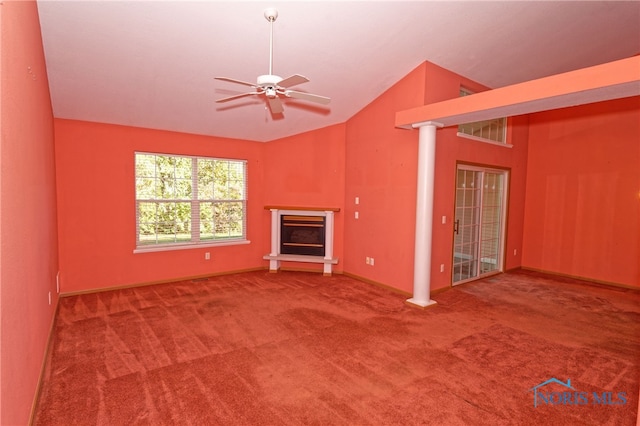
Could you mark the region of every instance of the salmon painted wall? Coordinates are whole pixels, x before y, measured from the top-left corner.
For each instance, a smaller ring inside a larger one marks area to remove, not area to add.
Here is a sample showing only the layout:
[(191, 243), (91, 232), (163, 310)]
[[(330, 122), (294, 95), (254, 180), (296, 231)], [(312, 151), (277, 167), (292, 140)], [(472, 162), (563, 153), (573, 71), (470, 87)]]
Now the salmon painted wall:
[(529, 143), (529, 163), (527, 183), (523, 257), (523, 267), (627, 286), (640, 287), (640, 164), (640, 97), (635, 97), (533, 114), (530, 118)]
[[(524, 116), (508, 118), (507, 146), (482, 142), (457, 135), (457, 125), (437, 130), (434, 205), (433, 240), (431, 283), (431, 290), (451, 287), (453, 242), (453, 225), (455, 214), (455, 197), (456, 169), (458, 164), (467, 164), (509, 170), (509, 179), (504, 266), (505, 270), (513, 269), (521, 266), (522, 247), (528, 144), (528, 118)], [(436, 65), (428, 63), (427, 68), (425, 95), (425, 104), (437, 102), (458, 97), (460, 85), (477, 93), (487, 88)], [(445, 264), (444, 272), (440, 272), (440, 264)], [(446, 216), (446, 223), (442, 224), (442, 216)]]
[(56, 275), (58, 267), (53, 127), (53, 120), (36, 3), (32, 1), (4, 1), (0, 7), (1, 31), (0, 49), (1, 53), (0, 171), (1, 198), (0, 203), (0, 304), (0, 425), (21, 425), (28, 424), (57, 300)]
[[(334, 215), (334, 256), (339, 258), (339, 263), (333, 269), (337, 272), (342, 271), (344, 262), (343, 241), (345, 170), (345, 124), (339, 124), (266, 143), (264, 149), (264, 180), (260, 186), (266, 205), (276, 205), (306, 207), (336, 207), (341, 209)], [(270, 210), (265, 210), (263, 214), (263, 231), (266, 241), (263, 254), (268, 254), (270, 250)], [(314, 264), (282, 262), (282, 268), (322, 271), (322, 265)], [(264, 261), (264, 267), (268, 267), (268, 261)]]
[[(356, 275), (411, 293), (413, 289), (414, 242), (418, 143), (418, 131), (402, 130), (394, 128), (395, 111), (457, 97), (461, 85), (478, 92), (486, 88), (433, 64), (427, 62), (418, 67), (347, 122), (345, 251), (347, 255), (345, 270)], [(433, 236), (433, 251), (431, 281), (432, 290), (450, 287), (453, 244), (454, 191), (457, 162), (462, 162), (511, 169), (511, 186), (507, 232), (506, 252), (511, 253), (517, 248), (517, 256), (506, 256), (505, 268), (510, 269), (520, 265), (521, 232), (524, 212), (524, 190), (526, 177), (527, 127), (526, 118), (510, 119), (509, 147), (480, 142), (456, 136), (457, 126), (437, 130)], [(365, 257), (374, 257), (375, 265), (366, 265)], [(354, 205), (355, 197), (359, 197), (360, 205)], [(445, 265), (445, 271), (440, 273), (440, 263)], [(355, 210), (359, 212), (359, 219), (354, 219)], [(442, 225), (442, 216), (446, 216), (446, 223)]]
[[(345, 255), (344, 269), (351, 274), (406, 291), (412, 289), (417, 163), (417, 132), (398, 129), (394, 125), (395, 111), (423, 105), (425, 65), (422, 64), (347, 121), (344, 244)], [(375, 259), (374, 266), (365, 264), (366, 256)], [(354, 219), (357, 211), (359, 219)], [(357, 196), (359, 204), (354, 203)]]
[[(262, 143), (78, 121), (55, 119), (55, 127), (59, 225), (61, 286), (64, 293), (170, 280), (261, 267), (265, 243), (262, 225), (264, 200), (261, 189), (263, 178)], [(248, 215), (247, 224), (249, 244), (133, 254), (136, 238), (135, 217), (134, 156), (136, 151), (248, 159)], [(204, 252), (211, 252), (211, 260), (205, 260)]]

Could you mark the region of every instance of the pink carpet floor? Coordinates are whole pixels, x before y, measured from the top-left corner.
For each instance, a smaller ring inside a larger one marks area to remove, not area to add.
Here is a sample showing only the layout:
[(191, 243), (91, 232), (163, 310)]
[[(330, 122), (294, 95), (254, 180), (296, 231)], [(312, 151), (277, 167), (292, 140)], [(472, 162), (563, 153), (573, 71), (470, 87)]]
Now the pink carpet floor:
[(503, 274), (454, 288), (434, 296), (438, 304), (423, 311), (404, 304), (406, 297), (344, 276), (323, 277), (319, 274), (295, 272), (270, 273), (261, 271), (61, 298), (35, 417), (34, 425), (534, 425), (635, 425), (637, 416), (640, 372), (640, 293), (522, 271)]

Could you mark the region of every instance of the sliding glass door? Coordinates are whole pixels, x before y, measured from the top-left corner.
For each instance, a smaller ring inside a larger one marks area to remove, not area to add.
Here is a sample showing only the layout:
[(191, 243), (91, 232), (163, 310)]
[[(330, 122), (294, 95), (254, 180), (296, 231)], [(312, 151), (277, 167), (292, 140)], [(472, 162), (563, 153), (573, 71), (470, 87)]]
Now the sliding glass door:
[(490, 274), (503, 271), (504, 232), (506, 197), (506, 191), (508, 176), (508, 171), (491, 169), (463, 165), (459, 165), (457, 170), (456, 187), (456, 199), (454, 225), (454, 243), (452, 285), (460, 284)]

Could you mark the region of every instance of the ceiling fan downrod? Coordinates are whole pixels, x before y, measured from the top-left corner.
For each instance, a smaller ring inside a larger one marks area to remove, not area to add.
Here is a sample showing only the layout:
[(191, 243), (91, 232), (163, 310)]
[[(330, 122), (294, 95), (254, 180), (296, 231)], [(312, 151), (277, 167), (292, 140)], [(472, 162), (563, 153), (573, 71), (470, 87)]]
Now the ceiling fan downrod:
[(269, 69), (269, 75), (273, 75), (273, 33), (274, 23), (278, 16), (278, 11), (274, 8), (267, 8), (264, 12), (265, 18), (269, 21), (270, 25), (270, 46)]

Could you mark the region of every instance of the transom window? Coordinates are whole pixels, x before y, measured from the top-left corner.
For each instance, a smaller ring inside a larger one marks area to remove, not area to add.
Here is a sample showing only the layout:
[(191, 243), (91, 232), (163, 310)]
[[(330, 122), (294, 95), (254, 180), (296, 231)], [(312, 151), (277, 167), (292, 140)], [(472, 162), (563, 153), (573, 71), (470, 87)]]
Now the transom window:
[(141, 249), (223, 243), (246, 240), (246, 160), (237, 160), (160, 154), (139, 152), (135, 154), (136, 194), (136, 248)]
[[(487, 140), (504, 144), (506, 143), (506, 117), (487, 120), (477, 122), (460, 124), (458, 127), (458, 136), (470, 136), (482, 140)], [(474, 93), (466, 88), (460, 87), (460, 96), (467, 96)]]

